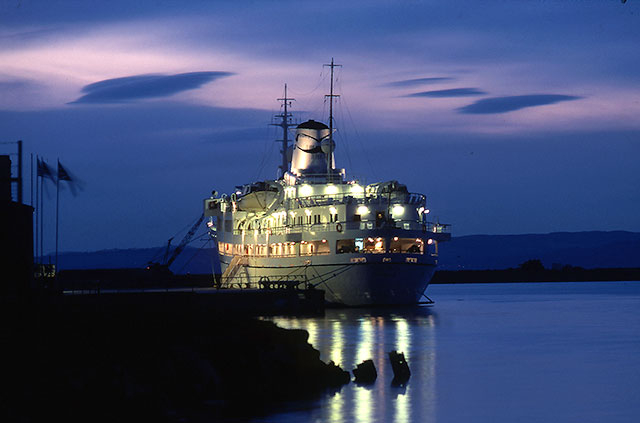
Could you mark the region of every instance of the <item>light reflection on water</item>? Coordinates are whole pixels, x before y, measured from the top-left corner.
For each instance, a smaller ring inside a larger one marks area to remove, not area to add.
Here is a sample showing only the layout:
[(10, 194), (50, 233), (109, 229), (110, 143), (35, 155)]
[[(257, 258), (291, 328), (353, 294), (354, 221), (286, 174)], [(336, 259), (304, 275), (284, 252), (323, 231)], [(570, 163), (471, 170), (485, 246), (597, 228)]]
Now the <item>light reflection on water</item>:
[[(281, 327), (307, 329), (312, 346), (320, 351), (322, 360), (334, 362), (350, 372), (362, 360), (373, 359), (379, 376), (373, 385), (361, 386), (350, 383), (334, 394), (324, 396), (303, 410), (283, 412), (259, 419), (264, 422), (330, 422), (334, 423), (407, 422), (565, 422), (597, 423), (608, 422), (636, 422), (640, 407), (640, 282), (436, 285), (429, 288), (429, 295), (437, 302), (432, 308), (327, 310), (322, 317), (270, 319)], [(405, 386), (392, 386), (392, 372), (387, 353), (393, 350), (404, 352), (411, 370), (411, 377)]]
[(360, 389), (356, 389), (355, 394), (355, 399), (354, 403), (360, 405), (354, 408), (354, 417), (356, 422), (368, 422), (372, 420), (372, 393), (370, 389), (365, 388), (361, 387)]
[(333, 396), (329, 402), (329, 421), (336, 423), (340, 423), (344, 422), (344, 394), (339, 392)]
[[(321, 352), (321, 360), (332, 361), (348, 371), (352, 371), (362, 361), (372, 358), (379, 376), (373, 385), (349, 384), (333, 395), (323, 399), (320, 407), (304, 417), (290, 413), (275, 420), (281, 421), (312, 420), (335, 423), (356, 422), (392, 421), (398, 423), (410, 423), (412, 415), (412, 401), (410, 397), (414, 391), (419, 393), (420, 399), (430, 405), (430, 409), (420, 411), (421, 418), (428, 420), (433, 413), (435, 382), (433, 369), (435, 365), (434, 315), (428, 307), (411, 309), (393, 310), (370, 310), (362, 309), (340, 310), (327, 310), (324, 317), (297, 318), (279, 317), (271, 319), (280, 327), (303, 329), (309, 331), (309, 342)], [(409, 363), (413, 376), (405, 386), (392, 386), (393, 374), (387, 354), (394, 350), (403, 352)]]
[[(331, 361), (340, 366), (342, 366), (343, 360), (342, 352), (343, 348), (343, 336), (342, 323), (338, 320), (333, 322), (332, 321), (331, 339), (331, 343), (329, 356)], [(317, 343), (310, 342), (312, 346), (318, 345), (317, 339), (317, 326), (314, 325), (313, 327), (309, 326), (306, 329), (311, 332), (315, 330), (313, 338)]]

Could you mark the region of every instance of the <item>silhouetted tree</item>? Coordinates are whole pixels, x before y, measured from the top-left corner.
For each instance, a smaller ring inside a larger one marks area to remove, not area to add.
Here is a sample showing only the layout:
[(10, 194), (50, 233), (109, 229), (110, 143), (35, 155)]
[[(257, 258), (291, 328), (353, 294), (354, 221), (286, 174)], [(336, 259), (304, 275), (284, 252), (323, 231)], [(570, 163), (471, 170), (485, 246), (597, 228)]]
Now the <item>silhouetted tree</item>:
[(533, 272), (540, 271), (544, 270), (544, 267), (540, 259), (531, 259), (524, 262), (519, 265), (519, 269), (524, 271)]

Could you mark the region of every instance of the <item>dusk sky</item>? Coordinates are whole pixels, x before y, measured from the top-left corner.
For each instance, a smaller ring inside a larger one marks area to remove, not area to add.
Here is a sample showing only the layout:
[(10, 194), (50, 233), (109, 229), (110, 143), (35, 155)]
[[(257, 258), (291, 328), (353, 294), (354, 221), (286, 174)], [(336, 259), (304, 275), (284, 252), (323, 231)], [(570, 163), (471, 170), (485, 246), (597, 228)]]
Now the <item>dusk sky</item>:
[[(640, 231), (640, 1), (601, 0), (493, 1), (192, 1), (59, 1), (3, 0), (0, 7), (0, 142), (24, 140), (27, 166), (25, 198), (29, 199), (29, 154), (40, 154), (53, 166), (57, 158), (83, 182), (84, 190), (75, 197), (66, 189), (61, 195), (60, 250), (67, 251), (159, 246), (202, 213), (202, 200), (213, 191), (230, 192), (235, 185), (274, 178), (279, 161), (278, 130), (269, 126), (287, 82), (296, 119), (327, 120), (328, 107), (323, 98), (329, 88), (328, 69), (322, 66), (333, 59), (344, 67), (337, 69), (336, 165), (367, 183), (395, 179), (426, 195), (433, 218), (453, 225), (453, 235), (546, 233), (560, 231), (611, 230)], [(53, 250), (53, 213), (49, 215), (46, 251)], [(48, 211), (55, 210), (55, 188), (49, 183)]]

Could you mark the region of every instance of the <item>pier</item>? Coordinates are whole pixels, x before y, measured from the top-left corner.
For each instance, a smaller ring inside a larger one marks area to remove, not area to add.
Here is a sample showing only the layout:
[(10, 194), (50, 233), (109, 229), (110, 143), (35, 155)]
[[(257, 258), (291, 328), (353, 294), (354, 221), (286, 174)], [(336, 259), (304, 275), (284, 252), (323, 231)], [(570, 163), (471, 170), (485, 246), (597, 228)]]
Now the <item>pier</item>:
[(165, 288), (106, 290), (80, 290), (66, 291), (53, 298), (53, 303), (67, 309), (78, 311), (99, 310), (106, 313), (110, 312), (142, 309), (150, 313), (190, 314), (199, 315), (216, 315), (220, 314), (250, 316), (302, 314), (312, 314), (321, 313), (324, 309), (324, 291), (316, 289), (239, 289), (197, 288)]

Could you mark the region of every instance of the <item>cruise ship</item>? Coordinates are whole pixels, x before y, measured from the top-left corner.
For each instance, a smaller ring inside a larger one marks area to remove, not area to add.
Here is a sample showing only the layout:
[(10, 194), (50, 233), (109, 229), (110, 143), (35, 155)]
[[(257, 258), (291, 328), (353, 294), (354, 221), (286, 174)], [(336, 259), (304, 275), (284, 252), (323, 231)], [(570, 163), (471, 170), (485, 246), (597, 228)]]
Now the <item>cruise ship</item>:
[[(311, 119), (295, 126), (288, 108), (291, 104), (285, 90), (283, 109), (276, 124), (283, 129), (282, 160), (278, 179), (254, 182), (239, 186), (230, 195), (213, 192), (211, 197), (204, 200), (204, 210), (210, 234), (217, 245), (222, 274), (218, 284), (222, 287), (253, 288), (280, 288), (311, 287), (324, 290), (326, 301), (349, 306), (407, 304), (415, 304), (427, 299), (425, 291), (437, 265), (439, 243), (450, 240), (450, 225), (430, 222), (426, 195), (410, 192), (406, 186), (396, 181), (365, 184), (358, 180), (348, 178), (345, 169), (336, 169), (333, 118), (333, 70), (336, 65), (331, 61), (331, 92), (326, 96), (330, 103), (328, 125)], [(289, 127), (295, 127), (295, 138), (289, 143)]]

